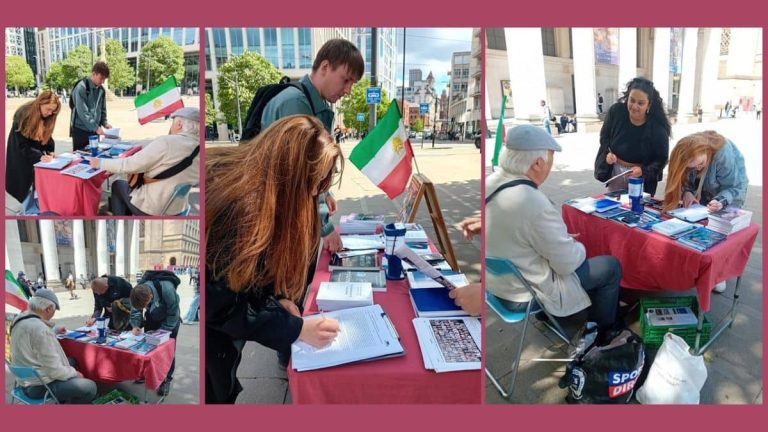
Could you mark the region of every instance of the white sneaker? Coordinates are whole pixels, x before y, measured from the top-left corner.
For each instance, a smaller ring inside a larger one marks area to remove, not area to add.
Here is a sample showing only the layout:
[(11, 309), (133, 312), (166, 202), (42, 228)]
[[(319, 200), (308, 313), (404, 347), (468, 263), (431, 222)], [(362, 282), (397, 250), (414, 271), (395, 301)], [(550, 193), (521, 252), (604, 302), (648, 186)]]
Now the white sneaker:
[(722, 281), (714, 286), (713, 291), (717, 293), (721, 293), (725, 292), (727, 286), (726, 285), (726, 281)]

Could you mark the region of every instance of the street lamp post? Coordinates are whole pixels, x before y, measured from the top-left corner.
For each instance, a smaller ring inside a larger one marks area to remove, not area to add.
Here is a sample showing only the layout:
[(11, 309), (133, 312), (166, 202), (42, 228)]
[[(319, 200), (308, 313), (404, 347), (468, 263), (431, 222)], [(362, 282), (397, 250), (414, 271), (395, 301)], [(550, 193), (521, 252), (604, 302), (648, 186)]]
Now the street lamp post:
[(237, 70), (234, 70), (235, 74), (235, 81), (230, 80), (222, 75), (219, 77), (227, 81), (231, 84), (234, 84), (235, 88), (236, 103), (238, 120), (238, 133), (239, 137), (238, 138), (242, 137), (243, 128), (242, 127), (242, 120), (240, 104), (239, 91), (239, 74)]

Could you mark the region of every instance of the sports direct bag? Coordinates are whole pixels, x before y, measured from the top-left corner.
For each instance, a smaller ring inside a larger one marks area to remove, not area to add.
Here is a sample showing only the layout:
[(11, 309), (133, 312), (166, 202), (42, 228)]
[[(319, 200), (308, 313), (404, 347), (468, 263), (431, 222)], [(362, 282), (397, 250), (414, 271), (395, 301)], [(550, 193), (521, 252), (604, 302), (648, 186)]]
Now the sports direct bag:
[(596, 346), (590, 343), (581, 345), (586, 348), (581, 350), (582, 354), (577, 354), (575, 358), (567, 367), (565, 375), (560, 382), (560, 388), (568, 387), (569, 391), (566, 402), (577, 404), (625, 404), (631, 400), (635, 385), (643, 370), (644, 362), (644, 346), (640, 337), (625, 329), (604, 346)]
[(638, 390), (637, 399), (641, 404), (698, 404), (700, 400), (700, 391), (707, 378), (707, 370), (702, 356), (694, 356), (690, 354), (688, 344), (680, 337), (671, 333), (667, 333), (661, 346), (652, 364), (647, 378), (642, 387)]

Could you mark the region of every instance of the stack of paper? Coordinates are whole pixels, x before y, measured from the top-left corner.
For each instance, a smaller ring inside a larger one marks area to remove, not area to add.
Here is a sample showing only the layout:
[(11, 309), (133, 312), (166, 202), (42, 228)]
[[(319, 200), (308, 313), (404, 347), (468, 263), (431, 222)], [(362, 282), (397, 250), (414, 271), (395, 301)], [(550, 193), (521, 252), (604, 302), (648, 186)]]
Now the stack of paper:
[(118, 342), (113, 345), (115, 348), (126, 349), (130, 349), (136, 345), (142, 343), (141, 341), (133, 339), (125, 339)]
[(660, 223), (659, 223), (652, 226), (652, 230), (659, 233), (670, 237), (674, 237), (683, 233), (690, 231), (699, 227), (700, 226), (677, 219), (669, 219)]
[[(324, 317), (338, 320), (341, 330), (330, 345), (320, 348), (316, 348), (302, 341), (294, 342), (292, 346), (292, 367), (298, 371), (305, 371), (331, 367), (359, 361), (375, 360), (405, 354), (394, 326), (379, 304), (364, 307), (349, 309), (326, 313)], [(320, 316), (306, 319), (325, 319)]]
[(372, 284), (365, 282), (322, 282), (319, 288), (316, 300), (317, 305), (320, 310), (327, 311), (333, 311), (358, 307), (368, 306), (373, 304), (373, 295)]
[(426, 233), (421, 225), (414, 223), (409, 224), (405, 224), (406, 229), (405, 240), (406, 243), (428, 243), (428, 238)]
[(384, 249), (385, 245), (384, 235), (344, 235), (341, 236), (343, 248), (349, 250), (374, 249)]
[(709, 214), (708, 228), (719, 233), (727, 235), (740, 231), (748, 227), (751, 222), (752, 212), (734, 207), (729, 207), (713, 213)]
[(385, 274), (382, 270), (374, 271), (341, 270), (340, 270), (332, 270), (330, 280), (332, 282), (365, 282), (370, 283), (374, 292), (386, 292), (387, 288), (386, 283), (386, 278)]
[(360, 213), (351, 213), (353, 214), (345, 215), (340, 217), (340, 234), (375, 234), (376, 232), (381, 230), (384, 222), (384, 215), (368, 215)]
[(157, 329), (159, 330), (155, 330), (149, 331), (145, 333), (145, 338), (146, 342), (155, 345), (160, 345), (166, 342), (170, 339), (171, 332), (167, 330)]
[(467, 370), (479, 370), (481, 366), (481, 324), (479, 318), (417, 318), (412, 321), (416, 331), (424, 363), (426, 369), (438, 372), (445, 372)]
[(103, 143), (111, 145), (118, 144), (120, 141), (120, 128), (114, 128), (110, 129), (104, 129), (104, 136)]
[(60, 170), (70, 164), (73, 160), (77, 158), (76, 154), (68, 153), (63, 153), (56, 156), (52, 161), (48, 162), (38, 162), (33, 166), (37, 168), (42, 168)]
[(668, 211), (669, 215), (685, 221), (694, 223), (702, 220), (707, 218), (709, 214), (708, 207), (698, 204), (694, 204), (687, 208), (680, 208)]
[(595, 212), (596, 210), (595, 204), (596, 200), (590, 197), (585, 198), (571, 199), (565, 203), (585, 213), (591, 214)]
[(447, 286), (456, 287), (466, 286), (468, 282), (464, 274), (453, 272), (438, 272), (439, 276), (433, 278), (419, 271), (407, 272), (408, 283), (411, 288), (409, 292), (415, 315), (419, 317), (437, 317), (460, 316), (468, 315), (449, 296), (450, 288)]

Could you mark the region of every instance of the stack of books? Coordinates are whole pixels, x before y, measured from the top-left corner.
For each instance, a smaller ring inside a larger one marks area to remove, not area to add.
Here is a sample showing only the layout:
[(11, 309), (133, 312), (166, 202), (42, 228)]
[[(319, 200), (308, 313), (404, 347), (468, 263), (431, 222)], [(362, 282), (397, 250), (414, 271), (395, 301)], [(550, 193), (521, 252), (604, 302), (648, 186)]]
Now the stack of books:
[(688, 222), (698, 222), (707, 218), (709, 213), (708, 208), (705, 206), (698, 204), (694, 204), (687, 208), (679, 208), (669, 211), (669, 215)]
[(384, 215), (368, 215), (360, 213), (351, 213), (353, 214), (345, 215), (340, 217), (340, 234), (358, 234), (362, 235), (369, 234), (375, 234), (383, 229), (384, 219)]
[(377, 249), (363, 249), (365, 250), (342, 251), (335, 253), (331, 258), (329, 265), (329, 270), (362, 270), (367, 271), (372, 270), (376, 271), (380, 270), (382, 266), (381, 257)]
[(318, 308), (323, 311), (333, 311), (358, 307), (369, 306), (373, 304), (373, 292), (371, 283), (367, 282), (322, 282), (319, 288), (316, 300)]
[(726, 235), (709, 229), (704, 227), (700, 227), (684, 234), (678, 237), (677, 241), (682, 244), (698, 251), (703, 252), (707, 250), (726, 239)]
[(149, 331), (145, 333), (145, 339), (147, 343), (154, 345), (160, 345), (166, 342), (170, 339), (171, 332), (167, 330), (157, 329), (159, 330), (155, 330)]
[(728, 207), (719, 211), (709, 214), (708, 224), (708, 228), (722, 234), (729, 235), (744, 229), (749, 226), (751, 222), (752, 212), (734, 207)]
[[(438, 317), (461, 316), (467, 315), (449, 296), (450, 289), (440, 282), (433, 279), (420, 271), (413, 271), (407, 273), (408, 282), (410, 287), (409, 291), (413, 308), (417, 317)], [(452, 285), (458, 287), (468, 285), (468, 281), (464, 274), (451, 271), (444, 271), (439, 273)]]
[(652, 226), (653, 231), (672, 238), (676, 238), (684, 234), (701, 227), (701, 225), (692, 224), (679, 219), (669, 219)]
[(365, 282), (370, 283), (374, 292), (386, 292), (387, 288), (386, 283), (386, 279), (384, 271), (380, 270), (363, 271), (342, 269), (331, 270), (330, 282)]

